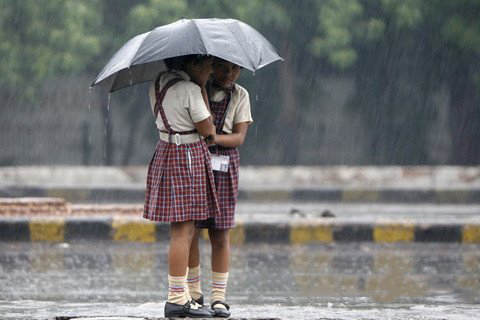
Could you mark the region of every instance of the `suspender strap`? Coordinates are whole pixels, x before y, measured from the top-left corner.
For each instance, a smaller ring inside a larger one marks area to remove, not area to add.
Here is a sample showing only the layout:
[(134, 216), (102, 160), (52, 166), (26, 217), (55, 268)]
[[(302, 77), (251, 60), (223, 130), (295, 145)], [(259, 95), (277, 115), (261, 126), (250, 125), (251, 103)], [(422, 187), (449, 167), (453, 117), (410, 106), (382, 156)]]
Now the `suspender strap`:
[(227, 116), (228, 107), (230, 106), (230, 101), (232, 98), (232, 94), (229, 90), (229, 92), (227, 92), (227, 108), (226, 106), (225, 111), (223, 114), (222, 120), (220, 123), (220, 124), (217, 129), (217, 133), (220, 134), (223, 132), (223, 126), (225, 123), (225, 119)]
[(215, 123), (216, 125), (216, 133), (218, 134), (222, 134), (225, 120), (229, 108), (232, 95), (235, 88), (235, 87), (234, 83), (228, 90), (224, 90), (226, 94), (225, 98), (222, 101), (214, 102), (213, 103), (211, 94), (212, 90), (212, 86), (209, 82), (209, 87), (207, 91), (208, 98), (211, 105), (213, 104), (217, 104), (226, 103), (226, 105), (224, 113), (223, 113), (221, 121), (219, 123)]
[(190, 134), (197, 133), (197, 130), (195, 129), (188, 131), (181, 131), (183, 132), (174, 131), (170, 126), (166, 117), (163, 107), (163, 101), (165, 97), (167, 90), (175, 84), (183, 79), (179, 78), (175, 78), (169, 81), (159, 93), (160, 85), (160, 75), (155, 82), (155, 86), (156, 102), (154, 108), (154, 113), (157, 118), (159, 112), (166, 130), (161, 130), (161, 132), (167, 133), (171, 135), (179, 134), (180, 135), (185, 135)]

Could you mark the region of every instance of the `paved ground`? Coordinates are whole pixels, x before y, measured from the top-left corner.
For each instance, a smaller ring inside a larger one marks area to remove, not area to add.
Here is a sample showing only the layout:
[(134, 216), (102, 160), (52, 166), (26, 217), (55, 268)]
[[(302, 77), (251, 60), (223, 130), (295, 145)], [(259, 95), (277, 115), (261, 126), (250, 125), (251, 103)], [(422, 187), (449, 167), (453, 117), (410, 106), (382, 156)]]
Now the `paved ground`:
[[(242, 166), (240, 170), (240, 188), (253, 189), (293, 189), (299, 186), (317, 188), (321, 187), (330, 188), (338, 187), (409, 188), (447, 189), (456, 188), (480, 188), (480, 168), (476, 167), (434, 166), (294, 166)], [(143, 166), (113, 167), (77, 166), (16, 166), (14, 167), (0, 167), (0, 186), (25, 186), (40, 187), (49, 186), (72, 187), (99, 187), (132, 186), (145, 187), (147, 167)]]
[[(253, 245), (233, 247), (228, 299), (232, 306), (232, 318), (332, 319), (475, 319), (480, 311), (480, 253), (478, 245), (442, 244), (419, 244), (387, 245), (350, 243), (343, 244), (286, 246), (282, 245)], [(159, 318), (163, 316), (166, 282), (166, 259), (167, 241), (150, 244), (116, 243), (103, 241), (71, 244), (33, 243), (0, 243), (0, 314), (3, 319), (54, 319), (61, 316), (65, 319), (77, 317), (122, 316), (146, 318)], [(202, 257), (203, 288), (207, 297), (209, 292), (209, 245), (204, 242), (201, 247)]]
[[(338, 167), (242, 167), (238, 213), (239, 228), (234, 230), (231, 279), (229, 293), (234, 319), (478, 319), (480, 298), (480, 169), (475, 167)], [(0, 318), (5, 319), (72, 319), (78, 317), (123, 317), (142, 319), (161, 319), (163, 311), (168, 226), (145, 223), (141, 217), (146, 167), (2, 167), (0, 171), (0, 197), (45, 196), (62, 198), (46, 204), (44, 199), (30, 200), (14, 208), (6, 202), (0, 204)], [(209, 261), (203, 258), (204, 288), (208, 288)], [(93, 231), (96, 241), (85, 241), (85, 235)], [(202, 257), (209, 257), (209, 247), (202, 245)], [(118, 204), (132, 201), (137, 204)]]
[[(307, 167), (302, 166), (288, 167), (249, 167), (241, 167), (239, 190), (239, 199), (251, 201), (315, 201), (356, 202), (417, 203), (422, 202), (443, 203), (480, 203), (480, 169), (476, 167), (450, 167), (446, 166), (426, 167), (371, 167), (329, 166)], [(79, 167), (57, 166), (33, 166), (31, 167), (0, 167), (0, 197), (62, 197), (73, 203), (108, 203), (143, 202), (147, 167)]]

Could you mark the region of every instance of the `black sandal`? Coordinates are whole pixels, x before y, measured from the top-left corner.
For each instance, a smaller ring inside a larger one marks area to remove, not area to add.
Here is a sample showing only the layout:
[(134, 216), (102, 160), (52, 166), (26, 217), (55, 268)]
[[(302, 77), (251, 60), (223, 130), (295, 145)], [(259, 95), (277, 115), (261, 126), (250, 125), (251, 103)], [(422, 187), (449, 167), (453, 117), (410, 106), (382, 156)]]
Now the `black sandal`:
[[(226, 318), (230, 317), (231, 314), (229, 310), (230, 308), (228, 304), (224, 301), (217, 300), (211, 304), (211, 309), (216, 313), (212, 316), (217, 317)], [(220, 308), (216, 308), (214, 307), (218, 304), (222, 304), (221, 305), (225, 306), (226, 309)]]
[(193, 303), (197, 304), (199, 309), (204, 310), (205, 310), (210, 313), (211, 316), (213, 316), (215, 315), (215, 311), (212, 310), (208, 305), (204, 305), (204, 296), (202, 295), (197, 299), (192, 298), (192, 303)]
[(167, 302), (166, 301), (164, 309), (164, 318), (186, 318), (184, 317), (192, 318), (211, 318), (212, 314), (205, 310), (199, 309), (192, 309), (190, 301), (183, 305), (175, 304)]
[(204, 304), (204, 296), (202, 295), (197, 299), (192, 298), (192, 300), (196, 302), (198, 304), (203, 306)]

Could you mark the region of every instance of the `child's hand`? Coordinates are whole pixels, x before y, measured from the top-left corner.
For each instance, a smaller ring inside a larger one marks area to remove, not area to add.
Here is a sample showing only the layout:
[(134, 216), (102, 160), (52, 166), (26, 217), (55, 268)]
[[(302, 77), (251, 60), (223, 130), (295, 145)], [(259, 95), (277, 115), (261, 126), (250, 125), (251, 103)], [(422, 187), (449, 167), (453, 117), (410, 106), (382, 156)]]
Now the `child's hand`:
[(215, 139), (216, 135), (211, 135), (205, 138), (205, 142), (207, 145), (211, 145), (214, 144)]

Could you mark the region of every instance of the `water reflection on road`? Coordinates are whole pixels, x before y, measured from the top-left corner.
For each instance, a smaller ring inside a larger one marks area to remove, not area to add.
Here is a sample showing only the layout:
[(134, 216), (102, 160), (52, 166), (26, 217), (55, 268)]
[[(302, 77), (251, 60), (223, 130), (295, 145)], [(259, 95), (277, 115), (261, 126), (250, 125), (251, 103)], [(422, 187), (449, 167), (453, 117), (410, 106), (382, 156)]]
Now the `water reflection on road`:
[[(304, 306), (302, 313), (311, 308), (335, 306), (351, 310), (361, 308), (401, 308), (405, 305), (469, 305), (473, 307), (479, 302), (480, 256), (479, 246), (435, 243), (382, 245), (369, 243), (289, 246), (281, 245), (233, 246), (228, 298), (230, 303), (238, 306), (237, 311), (248, 306), (255, 306), (252, 316), (271, 305), (279, 310)], [(161, 303), (165, 300), (167, 284), (167, 266), (166, 262), (168, 243), (141, 244), (104, 242), (87, 242), (75, 244), (19, 243), (0, 243), (0, 292), (3, 309), (21, 300), (44, 301), (61, 303), (113, 303), (130, 304)], [(205, 242), (202, 246), (203, 289), (207, 296), (210, 289), (210, 248)]]

